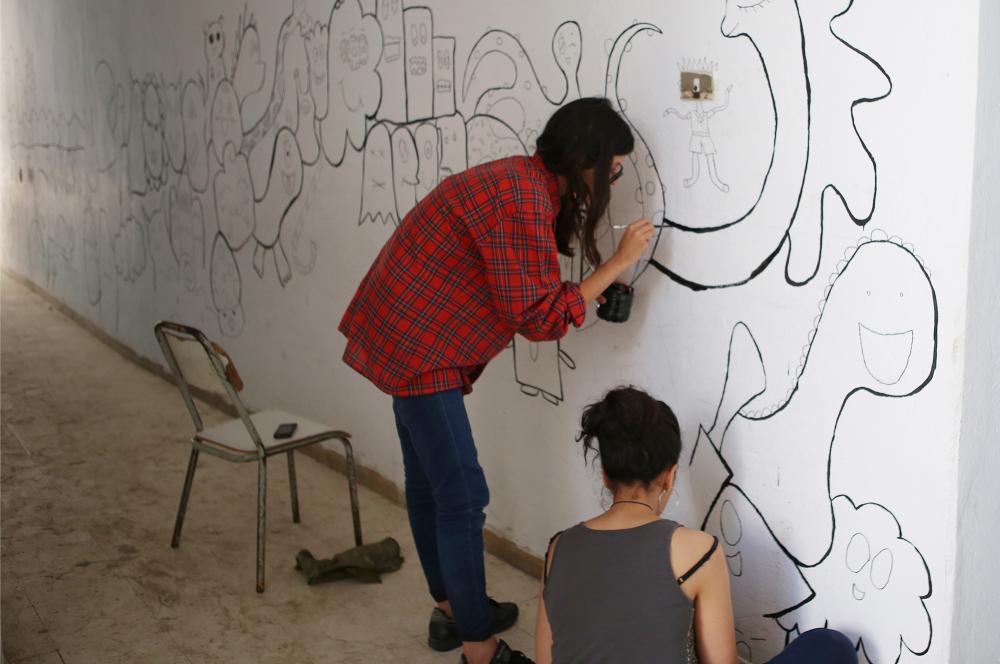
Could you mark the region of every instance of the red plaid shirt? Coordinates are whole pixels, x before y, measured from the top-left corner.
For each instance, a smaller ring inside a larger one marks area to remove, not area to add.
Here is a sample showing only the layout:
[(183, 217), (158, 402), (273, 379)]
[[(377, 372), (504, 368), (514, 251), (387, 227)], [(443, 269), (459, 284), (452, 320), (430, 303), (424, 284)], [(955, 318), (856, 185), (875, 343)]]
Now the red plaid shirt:
[(385, 392), (395, 396), (416, 396), (460, 387), (467, 394), (489, 360), (501, 352), (518, 333), (533, 341), (555, 340), (565, 336), (569, 325), (581, 326), (587, 310), (578, 284), (561, 281), (554, 227), (559, 204), (557, 179), (536, 156), (499, 159), (448, 178), (416, 205), (388, 240), (360, 285), (338, 328), (349, 339), (343, 360)]

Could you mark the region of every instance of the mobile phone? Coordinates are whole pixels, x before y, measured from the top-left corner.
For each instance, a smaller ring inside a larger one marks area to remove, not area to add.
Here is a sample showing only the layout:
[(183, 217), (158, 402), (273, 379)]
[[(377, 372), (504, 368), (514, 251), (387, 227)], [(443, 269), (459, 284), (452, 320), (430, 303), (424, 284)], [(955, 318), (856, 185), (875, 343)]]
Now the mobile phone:
[(274, 439), (287, 439), (293, 436), (297, 428), (297, 423), (292, 422), (290, 423), (281, 423), (276, 429), (273, 435)]

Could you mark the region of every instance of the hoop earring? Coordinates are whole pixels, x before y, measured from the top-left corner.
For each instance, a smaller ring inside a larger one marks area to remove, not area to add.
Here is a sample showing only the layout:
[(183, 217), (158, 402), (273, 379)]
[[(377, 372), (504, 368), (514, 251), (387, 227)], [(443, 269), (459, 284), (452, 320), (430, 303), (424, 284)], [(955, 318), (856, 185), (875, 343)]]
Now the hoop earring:
[(613, 503), (614, 496), (607, 487), (602, 487), (600, 499), (600, 506), (603, 511), (608, 511)]
[[(662, 515), (666, 508), (670, 497), (668, 491), (664, 489), (659, 496), (657, 502), (658, 513)], [(665, 494), (667, 495), (667, 502), (662, 501)], [(661, 507), (661, 503), (664, 505)]]

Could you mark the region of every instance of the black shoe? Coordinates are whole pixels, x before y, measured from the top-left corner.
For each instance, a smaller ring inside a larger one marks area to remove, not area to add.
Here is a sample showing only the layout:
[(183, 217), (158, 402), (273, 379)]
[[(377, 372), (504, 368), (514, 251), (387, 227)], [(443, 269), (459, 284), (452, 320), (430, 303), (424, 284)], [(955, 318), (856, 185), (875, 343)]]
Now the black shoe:
[[(503, 640), (499, 640), (497, 649), (490, 661), (490, 664), (535, 664), (523, 652), (512, 650)], [(460, 660), (460, 664), (468, 664), (464, 654)]]
[[(457, 626), (453, 618), (449, 618), (440, 608), (435, 607), (432, 611), (429, 627), (428, 645), (433, 649), (440, 652), (446, 652), (460, 647), (462, 642), (458, 634)], [(492, 633), (496, 634), (505, 631), (514, 625), (518, 619), (519, 611), (516, 604), (509, 602), (498, 603), (490, 597), (489, 601), (493, 609), (493, 618)]]

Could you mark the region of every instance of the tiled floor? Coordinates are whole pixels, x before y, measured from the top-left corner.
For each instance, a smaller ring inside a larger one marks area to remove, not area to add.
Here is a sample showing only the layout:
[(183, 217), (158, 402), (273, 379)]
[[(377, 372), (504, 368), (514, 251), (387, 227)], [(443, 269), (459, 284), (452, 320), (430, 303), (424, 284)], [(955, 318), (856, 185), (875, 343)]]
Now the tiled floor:
[[(2, 576), (2, 649), (10, 664), (159, 663), (458, 662), (458, 653), (435, 654), (423, 644), (430, 605), (403, 509), (371, 492), (361, 490), (362, 516), (367, 542), (391, 535), (400, 541), (407, 563), (378, 586), (345, 582), (309, 587), (293, 568), (295, 554), (301, 547), (326, 556), (353, 545), (345, 477), (299, 454), (297, 465), (302, 523), (292, 524), (284, 459), (274, 459), (269, 472), (266, 594), (254, 592), (254, 544), (256, 477), (254, 466), (233, 464), (201, 455), (180, 549), (168, 547), (189, 450), (190, 420), (175, 387), (125, 360), (16, 281), (3, 276), (0, 363), (2, 378), (0, 572)], [(486, 559), (491, 595), (519, 602), (523, 613), (519, 625), (503, 636), (516, 648), (531, 652), (537, 582), (494, 558)]]

